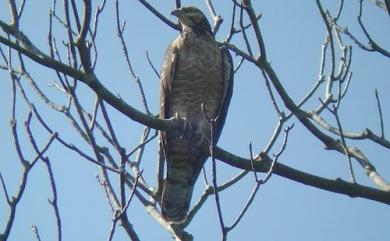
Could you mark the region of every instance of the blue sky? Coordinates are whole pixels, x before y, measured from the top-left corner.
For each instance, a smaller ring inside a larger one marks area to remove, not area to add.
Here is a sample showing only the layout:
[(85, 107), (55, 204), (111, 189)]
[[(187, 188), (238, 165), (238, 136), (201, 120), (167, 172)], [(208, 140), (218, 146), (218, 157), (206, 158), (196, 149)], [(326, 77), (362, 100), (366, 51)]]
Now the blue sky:
[[(228, 236), (229, 240), (307, 240), (324, 241), (328, 240), (381, 241), (390, 236), (388, 225), (390, 210), (387, 205), (358, 198), (354, 199), (341, 195), (320, 190), (273, 175), (269, 182), (262, 186), (251, 208), (240, 224)], [(255, 9), (263, 14), (260, 23), (267, 50), (269, 60), (291, 97), (297, 102), (308, 92), (318, 78), (321, 46), (325, 36), (325, 27), (314, 1), (253, 1)], [(107, 240), (112, 215), (102, 188), (96, 180), (97, 167), (57, 143), (47, 153), (51, 160), (59, 194), (58, 199), (63, 225), (63, 240)], [(255, 152), (264, 149), (275, 128), (278, 118), (273, 108), (261, 74), (253, 65), (246, 63), (235, 75), (234, 93), (225, 127), (219, 145), (235, 154), (248, 157), (248, 143), (252, 141)], [(374, 93), (376, 87), (379, 91), (385, 123), (385, 133), (389, 137), (390, 99), (386, 92), (390, 89), (389, 59), (377, 53), (366, 53), (354, 45), (352, 67), (353, 76), (349, 91), (342, 104), (340, 117), (346, 130), (358, 132), (368, 127), (379, 134), (380, 128)], [(143, 83), (150, 109), (154, 113), (158, 112), (159, 81), (147, 62), (146, 50), (156, 68), (160, 68), (166, 46), (179, 34), (163, 23), (136, 1), (121, 1), (121, 17), (126, 20), (125, 38), (134, 70)], [(142, 110), (142, 106), (137, 88), (126, 67), (116, 34), (114, 2), (109, 0), (101, 17), (96, 45), (99, 51), (96, 73), (101, 82), (131, 105)], [(30, 174), (26, 191), (19, 205), (10, 241), (35, 239), (29, 225), (37, 224), (42, 240), (55, 240), (54, 214), (47, 201), (51, 196), (46, 168), (40, 161)], [(296, 120), (292, 119), (295, 125), (290, 135), (286, 149), (279, 162), (301, 170), (333, 179), (340, 177), (349, 181), (347, 161), (345, 157), (335, 152), (324, 150), (323, 144), (316, 139)], [(0, 171), (6, 181), (9, 192), (13, 194), (17, 187), (21, 171), (11, 137), (9, 125), (11, 114), (10, 82), (6, 71), (0, 71), (0, 107), (3, 111), (0, 115)], [(27, 1), (25, 12), (21, 21), (21, 28), (40, 49), (47, 53), (47, 35), (50, 1)], [(220, 232), (214, 199), (210, 198), (187, 229), (198, 240), (219, 240)], [(248, 175), (235, 186), (221, 194), (225, 222), (229, 225), (240, 211), (255, 184), (252, 175)], [(135, 199), (129, 209), (129, 218), (142, 240), (170, 240), (169, 236), (146, 212), (141, 204)], [(365, 1), (363, 19), (372, 35), (384, 47), (390, 50), (390, 20), (387, 14), (373, 5), (370, 1)], [(62, 138), (83, 148), (89, 153), (93, 153), (80, 139), (66, 118), (46, 106), (30, 89), (28, 94), (53, 128), (57, 130)], [(119, 141), (129, 150), (138, 144), (143, 128), (113, 109), (108, 107)], [(349, 145), (360, 147), (386, 180), (390, 179), (389, 151), (367, 141), (348, 141)], [(48, 96), (60, 104), (66, 104), (66, 97), (50, 85), (57, 79), (55, 73), (26, 59), (31, 74)], [(340, 22), (362, 38), (362, 34), (357, 23), (358, 1), (347, 1)], [(157, 145), (154, 141), (146, 149), (142, 165), (145, 177), (149, 183), (154, 184)], [(27, 117), (27, 109), (19, 96), (18, 103), (18, 127), (26, 157), (34, 156), (28, 141), (23, 124)], [(226, 37), (231, 19), (231, 1), (215, 1), (216, 11), (226, 19), (216, 38), (221, 41)], [(95, 97), (88, 88), (80, 84), (78, 93), (85, 108), (92, 112)], [(223, 163), (218, 163), (218, 179), (221, 184), (240, 171)], [(33, 120), (32, 127), (41, 147), (48, 141), (48, 135), (37, 122)], [(168, 14), (174, 7), (174, 0), (165, 5), (155, 0), (149, 2), (174, 22), (176, 20)], [(4, 219), (8, 214), (3, 193), (0, 191), (0, 231), (5, 226)], [(360, 167), (354, 163), (358, 182), (365, 185), (372, 185)], [(195, 5), (207, 12), (204, 0), (182, 1), (183, 5)], [(60, 50), (64, 49), (60, 43), (63, 37), (61, 25), (55, 22), (55, 32)], [(304, 107), (306, 111), (318, 105), (318, 97), (323, 97), (324, 89)], [(204, 187), (201, 179), (197, 184), (192, 203), (197, 200)], [(337, 9), (338, 1), (327, 1), (325, 5), (333, 15)], [(113, 240), (129, 240), (119, 226)], [(0, 20), (8, 22), (9, 14), (4, 10), (0, 14)], [(244, 46), (237, 35), (232, 41), (240, 47)], [(277, 152), (281, 144), (281, 137), (271, 152)], [(211, 178), (211, 166), (209, 161), (205, 168)], [(8, 8), (6, 2), (1, 1), (0, 9)], [(117, 178), (113, 176), (113, 183), (117, 186)], [(330, 114), (324, 113), (324, 117), (330, 118)], [(26, 80), (23, 84), (28, 89)]]

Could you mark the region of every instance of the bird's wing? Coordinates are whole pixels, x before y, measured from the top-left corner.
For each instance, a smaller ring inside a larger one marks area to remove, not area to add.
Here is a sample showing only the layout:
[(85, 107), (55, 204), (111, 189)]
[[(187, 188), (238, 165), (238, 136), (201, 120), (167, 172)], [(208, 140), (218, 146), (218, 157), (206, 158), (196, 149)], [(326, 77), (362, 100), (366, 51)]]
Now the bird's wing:
[[(163, 65), (161, 72), (160, 97), (160, 117), (165, 119), (170, 118), (169, 113), (169, 107), (171, 90), (172, 82), (174, 77), (178, 56), (178, 51), (173, 41), (173, 43), (170, 44), (165, 53)], [(167, 162), (170, 160), (169, 155), (169, 151), (167, 147), (167, 143), (166, 132), (161, 132), (161, 142), (163, 146), (164, 155)]]
[(229, 51), (226, 47), (220, 47), (221, 54), (222, 58), (222, 68), (221, 72), (224, 85), (222, 98), (220, 103), (220, 107), (218, 113), (218, 118), (216, 123), (214, 137), (215, 135), (215, 142), (218, 141), (224, 125), (228, 110), (233, 91), (234, 76), (233, 63), (232, 58)]
[(168, 114), (169, 112), (169, 102), (172, 82), (174, 75), (178, 56), (177, 51), (177, 49), (173, 43), (167, 48), (165, 54), (163, 63), (163, 67), (161, 71), (161, 75), (160, 96), (160, 117), (163, 118), (169, 118)]

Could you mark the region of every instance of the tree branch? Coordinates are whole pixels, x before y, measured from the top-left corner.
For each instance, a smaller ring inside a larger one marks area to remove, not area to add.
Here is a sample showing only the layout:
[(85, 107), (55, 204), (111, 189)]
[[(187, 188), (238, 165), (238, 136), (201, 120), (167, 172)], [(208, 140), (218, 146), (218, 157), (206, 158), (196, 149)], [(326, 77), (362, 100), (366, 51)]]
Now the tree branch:
[[(180, 25), (176, 24), (172, 22), (168, 19), (151, 5), (148, 1), (144, 0), (137, 0), (142, 4), (151, 12), (161, 20), (165, 23), (171, 27), (176, 30), (180, 30)], [(177, 2), (176, 4), (178, 5)]]
[[(274, 169), (273, 173), (282, 177), (307, 185), (317, 188), (345, 195), (353, 198), (358, 197), (364, 198), (390, 205), (390, 192), (388, 192), (354, 183), (347, 182), (339, 178), (333, 180), (331, 179), (321, 177), (295, 169), (280, 163), (276, 163)], [(252, 171), (251, 160), (237, 156), (216, 146), (214, 155), (218, 159), (229, 165), (242, 169)], [(262, 153), (254, 160), (254, 165), (255, 171), (262, 172), (267, 172), (273, 160), (267, 155)]]
[(170, 130), (178, 128), (178, 122), (174, 118), (171, 120), (165, 120), (154, 117), (154, 116), (145, 114), (124, 102), (123, 100), (116, 96), (111, 92), (98, 80), (97, 76), (92, 73), (85, 73), (60, 62), (46, 55), (38, 55), (5, 38), (0, 35), (0, 42), (12, 48), (33, 60), (34, 61), (42, 65), (72, 77), (84, 83), (97, 93), (101, 98), (119, 111), (135, 121), (153, 128), (161, 130)]

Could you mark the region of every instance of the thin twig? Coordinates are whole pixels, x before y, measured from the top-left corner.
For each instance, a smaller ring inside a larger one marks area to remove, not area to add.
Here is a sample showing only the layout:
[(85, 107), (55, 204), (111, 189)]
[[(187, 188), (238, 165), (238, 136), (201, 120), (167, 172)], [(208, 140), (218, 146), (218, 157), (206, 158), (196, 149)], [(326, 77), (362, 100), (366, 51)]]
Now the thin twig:
[(382, 110), (379, 96), (378, 91), (375, 87), (375, 94), (377, 105), (379, 116), (380, 121), (381, 137), (382, 138), (384, 139), (385, 137), (384, 124)]
[(213, 27), (212, 31), (215, 36), (219, 29), (219, 28), (223, 21), (223, 19), (220, 14), (219, 16), (216, 12), (215, 9), (211, 0), (205, 0), (206, 3), (208, 7), (210, 13), (211, 13), (213, 20)]
[[(142, 171), (137, 174), (133, 187), (133, 188), (128, 200), (127, 199), (127, 203), (125, 199), (124, 184), (124, 173), (121, 172), (120, 176), (121, 194), (121, 211), (117, 214), (119, 214), (117, 218), (121, 221), (122, 226), (125, 230), (129, 236), (132, 241), (139, 241), (139, 238), (133, 227), (130, 223), (127, 216), (126, 211), (135, 193), (135, 191), (137, 187), (139, 177), (141, 177), (142, 173)], [(121, 164), (121, 166), (125, 167), (125, 160), (122, 159)], [(124, 158), (126, 153), (122, 153), (122, 158)]]
[[(294, 126), (294, 123), (290, 125), (286, 128), (285, 127), (284, 133), (285, 131), (285, 138), (284, 138), (282, 146), (280, 150), (275, 154), (274, 155), (274, 162), (276, 162), (284, 151), (286, 149), (288, 137), (289, 136), (289, 132), (291, 131)], [(273, 169), (273, 166), (276, 164), (274, 163), (272, 164), (270, 169)]]
[(286, 133), (281, 150), (276, 154), (275, 153), (274, 158), (264, 179), (259, 179), (257, 175), (257, 171), (255, 169), (254, 165), (255, 161), (253, 157), (253, 154), (252, 143), (249, 144), (250, 159), (253, 173), (254, 173), (255, 180), (256, 184), (252, 191), (252, 192), (242, 210), (235, 220), (230, 226), (226, 227), (227, 231), (230, 231), (235, 228), (244, 216), (253, 202), (256, 195), (258, 191), (260, 186), (266, 183), (270, 178), (274, 170), (274, 169), (279, 157), (285, 149), (287, 142), (288, 134), (291, 129), (292, 129), (293, 125), (291, 125), (285, 129), (285, 133)]
[[(390, 51), (388, 51), (383, 48), (376, 43), (371, 36), (363, 23), (362, 19), (363, 7), (363, 0), (360, 0), (359, 3), (359, 9), (358, 22), (365, 35), (369, 42), (369, 44), (373, 50), (387, 57), (390, 57)], [(385, 0), (387, 1), (389, 0)], [(390, 16), (390, 13), (389, 14)]]
[[(145, 127), (144, 130), (143, 134), (142, 134), (139, 147), (137, 153), (135, 160), (132, 162), (137, 168), (138, 169), (141, 165), (141, 163), (145, 148), (147, 143), (148, 143), (152, 140), (158, 136), (158, 132), (156, 129), (154, 134), (150, 139), (149, 136), (151, 130), (149, 127)], [(143, 146), (142, 144), (143, 142)]]
[(32, 224), (31, 227), (32, 232), (33, 232), (35, 237), (37, 241), (41, 241), (41, 239), (38, 228), (36, 225)]
[(120, 1), (116, 0), (115, 4), (116, 14), (116, 18), (117, 34), (119, 38), (128, 68), (133, 79), (136, 83), (138, 87), (142, 102), (144, 106), (145, 110), (147, 114), (151, 114), (147, 103), (145, 92), (142, 85), (140, 78), (136, 75), (131, 64), (128, 52), (126, 43), (123, 37), (123, 33), (124, 29), (122, 28), (120, 23), (119, 2)]
[(143, 171), (141, 170), (136, 176), (134, 182), (132, 190), (128, 199), (125, 205), (122, 209), (118, 217), (120, 219), (126, 212), (128, 208), (130, 203), (132, 200), (135, 193), (135, 191), (138, 186), (139, 180), (142, 175)]
[[(380, 145), (389, 149), (390, 149), (390, 141), (373, 133), (373, 131), (367, 128), (366, 127), (363, 131), (359, 132), (350, 132), (344, 131), (343, 133), (345, 138), (357, 140), (361, 140), (366, 139), (370, 140)], [(327, 130), (337, 135), (341, 135), (341, 134), (340, 130), (336, 127), (333, 126), (320, 116), (314, 112), (307, 113), (311, 119)]]
[(341, 135), (340, 135), (343, 147), (345, 151), (345, 155), (347, 156), (349, 172), (350, 172), (351, 178), (354, 183), (356, 183), (356, 180), (352, 164), (351, 156), (347, 148), (347, 146), (346, 141), (344, 137), (340, 119), (338, 114), (338, 110), (335, 106), (332, 112), (334, 115), (336, 119), (340, 132)]
[(266, 73), (262, 69), (262, 74), (264, 78), (267, 89), (271, 99), (273, 105), (280, 118), (284, 118), (285, 115), (284, 112), (281, 111), (277, 103), (273, 93), (272, 88), (271, 88), (269, 79)]
[(11, 200), (10, 200), (6, 185), (2, 175), (0, 171), (0, 179), (2, 186), (2, 188), (4, 192), (6, 199), (7, 203), (10, 204)]
[(249, 42), (245, 29), (243, 21), (243, 13), (244, 9), (242, 6), (240, 9), (240, 18), (239, 22), (241, 30), (242, 35), (248, 52), (250, 56), (252, 56), (253, 58), (253, 54), (250, 43)]
[(98, 96), (95, 97), (95, 102), (93, 112), (92, 119), (91, 117), (89, 128), (90, 131), (93, 131), (94, 127), (95, 127), (97, 115), (98, 113), (99, 105), (100, 101)]
[(116, 225), (118, 221), (118, 219), (116, 218), (114, 218), (118, 215), (119, 211), (120, 210), (115, 210), (113, 215), (114, 217), (113, 219), (112, 222), (109, 235), (108, 240), (108, 241), (112, 241), (112, 239), (114, 235), (116, 229)]
[(126, 153), (127, 158), (129, 158), (138, 150), (143, 147), (158, 136), (158, 131), (155, 131), (155, 134), (149, 138), (145, 140), (142, 140), (140, 144), (137, 146), (131, 151), (127, 154)]
[(263, 151), (265, 153), (269, 153), (271, 149), (275, 143), (278, 138), (280, 134), (284, 124), (286, 120), (286, 118), (279, 117), (279, 120), (271, 138), (270, 139), (266, 147)]
[[(60, 143), (69, 149), (74, 151), (82, 157), (87, 160), (104, 168), (113, 172), (118, 173), (120, 172), (116, 169), (108, 166), (104, 164), (97, 161), (84, 152), (76, 146), (72, 144), (70, 144), (66, 142), (61, 138), (57, 134), (56, 138)], [(36, 109), (34, 105), (31, 105), (30, 107), (34, 113), (40, 123), (47, 131), (53, 135), (55, 133), (45, 122), (39, 113)]]
[(160, 79), (160, 75), (159, 73), (153, 64), (150, 58), (149, 53), (150, 52), (146, 51), (146, 54), (149, 65), (151, 66), (154, 72), (158, 78), (159, 79)]
[[(255, 197), (258, 191), (261, 184), (261, 182), (257, 181), (255, 187), (254, 187), (250, 196), (244, 207), (240, 213), (231, 225), (227, 227), (226, 228), (227, 231), (230, 231), (234, 229), (244, 216), (247, 211), (252, 203), (253, 203)], [(255, 171), (254, 173), (256, 173)]]
[(151, 5), (148, 1), (144, 0), (137, 0), (142, 4), (151, 12), (161, 20), (168, 25), (174, 29), (179, 30), (180, 30), (180, 25), (176, 24), (172, 22), (163, 15)]
[[(342, 146), (344, 153), (347, 157), (348, 163), (348, 168), (353, 182), (356, 183), (355, 175), (354, 172), (351, 159), (351, 154), (348, 150), (348, 147), (345, 140), (341, 123), (338, 113), (338, 111), (339, 105), (335, 104), (337, 105), (333, 105), (333, 109), (331, 109), (328, 107), (326, 107), (330, 113), (331, 112), (334, 115), (337, 123), (340, 134)], [(322, 101), (321, 98), (320, 101)]]
[(204, 104), (202, 102), (201, 108), (203, 112), (205, 117), (208, 121), (210, 125), (210, 144), (209, 148), (210, 154), (212, 161), (212, 181), (215, 192), (215, 200), (217, 208), (218, 216), (221, 229), (222, 233), (222, 241), (225, 241), (227, 237), (227, 230), (223, 220), (222, 211), (220, 203), (219, 194), (217, 187), (217, 177), (216, 162), (214, 154), (214, 150), (215, 146), (214, 141), (214, 126), (218, 118), (218, 115), (216, 118), (212, 118), (208, 115), (207, 110)]
[(225, 40), (225, 42), (230, 42), (230, 41), (235, 33), (235, 29), (234, 27), (235, 23), (236, 7), (237, 6), (233, 1), (232, 16), (231, 20), (230, 29), (228, 35)]
[(103, 187), (106, 199), (110, 207), (112, 212), (113, 212), (117, 209), (115, 209), (113, 204), (110, 198), (110, 196), (108, 192), (107, 182), (102, 180), (101, 179), (99, 175), (100, 174), (96, 174), (96, 178), (98, 183)]
[(330, 23), (329, 19), (321, 4), (320, 0), (316, 0), (317, 6), (319, 10), (326, 27), (327, 31), (327, 35), (329, 39), (330, 44), (331, 58), (330, 74), (328, 77), (326, 89), (326, 97), (331, 96), (332, 96), (332, 91), (333, 83), (335, 79), (335, 57), (336, 59), (335, 51), (335, 47), (333, 34), (332, 27)]
[(51, 199), (49, 199), (49, 203), (52, 205), (55, 215), (56, 219), (57, 235), (57, 240), (60, 241), (62, 240), (62, 226), (61, 217), (60, 217), (58, 204), (57, 197), (57, 190), (54, 178), (53, 170), (52, 170), (49, 158), (45, 157), (46, 158), (42, 158), (43, 162), (45, 163), (48, 171), (50, 181), (50, 185), (52, 190), (52, 195), (53, 195)]

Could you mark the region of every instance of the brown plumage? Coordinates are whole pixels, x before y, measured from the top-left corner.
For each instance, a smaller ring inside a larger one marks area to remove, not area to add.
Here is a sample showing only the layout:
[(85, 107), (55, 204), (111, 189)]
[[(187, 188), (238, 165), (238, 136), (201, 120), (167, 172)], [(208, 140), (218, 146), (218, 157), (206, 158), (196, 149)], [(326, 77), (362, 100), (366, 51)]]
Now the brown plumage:
[(180, 222), (185, 218), (189, 208), (194, 185), (205, 162), (209, 155), (208, 149), (210, 136), (210, 126), (201, 108), (202, 103), (206, 108), (208, 114), (211, 118), (218, 117), (214, 132), (214, 142), (218, 141), (225, 120), (232, 93), (233, 81), (233, 70), (231, 57), (227, 49), (219, 47), (213, 36), (208, 20), (201, 11), (194, 7), (184, 7), (172, 12), (173, 15), (177, 16), (182, 27), (180, 35), (171, 43), (166, 52), (161, 75), (160, 112), (160, 117), (167, 119), (176, 116), (185, 120), (189, 128), (182, 133), (176, 132), (161, 132), (161, 138), (167, 164), (167, 174), (163, 189), (161, 201), (162, 215), (169, 221)]

